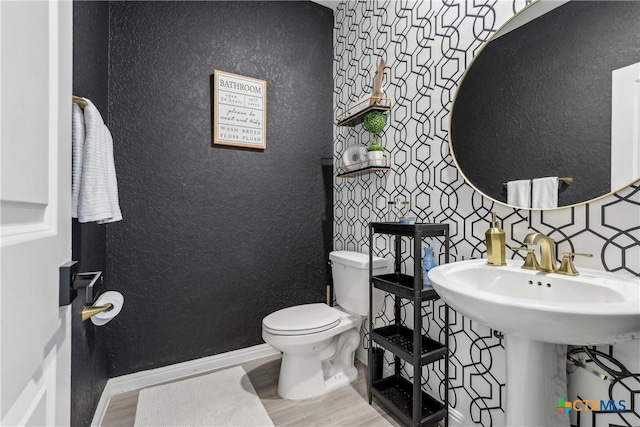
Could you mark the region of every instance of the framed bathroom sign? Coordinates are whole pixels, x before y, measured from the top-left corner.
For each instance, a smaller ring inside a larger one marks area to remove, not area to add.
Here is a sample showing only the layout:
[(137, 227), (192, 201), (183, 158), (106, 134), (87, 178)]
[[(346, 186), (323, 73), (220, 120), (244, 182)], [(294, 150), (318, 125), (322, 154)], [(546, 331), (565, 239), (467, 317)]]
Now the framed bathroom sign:
[(266, 115), (267, 111), (266, 96), (266, 81), (217, 70), (216, 69), (211, 77), (212, 107), (212, 139), (213, 145), (221, 145), (260, 149), (264, 150), (266, 146)]

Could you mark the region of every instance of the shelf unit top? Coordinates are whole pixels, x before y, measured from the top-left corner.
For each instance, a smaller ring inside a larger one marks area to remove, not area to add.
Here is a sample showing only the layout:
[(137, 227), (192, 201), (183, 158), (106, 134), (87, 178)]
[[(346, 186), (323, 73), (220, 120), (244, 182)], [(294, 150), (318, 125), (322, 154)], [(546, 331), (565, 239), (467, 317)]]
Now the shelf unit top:
[(426, 223), (402, 224), (395, 222), (371, 222), (370, 226), (373, 232), (377, 233), (398, 235), (403, 236), (414, 236), (418, 233), (424, 237), (435, 236), (442, 236), (448, 234), (449, 228), (449, 224), (437, 223)]

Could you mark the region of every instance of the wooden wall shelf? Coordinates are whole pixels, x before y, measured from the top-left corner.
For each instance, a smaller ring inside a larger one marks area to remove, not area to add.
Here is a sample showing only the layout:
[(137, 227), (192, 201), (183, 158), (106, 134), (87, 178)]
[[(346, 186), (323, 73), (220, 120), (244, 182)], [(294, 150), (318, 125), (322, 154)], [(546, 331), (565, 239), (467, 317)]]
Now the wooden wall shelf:
[(362, 122), (365, 114), (371, 111), (381, 111), (383, 112), (391, 110), (392, 106), (392, 102), (390, 98), (375, 98), (379, 100), (374, 105), (369, 105), (370, 99), (375, 97), (369, 97), (351, 106), (347, 109), (337, 116), (337, 126), (350, 127), (354, 127)]
[(377, 159), (367, 160), (347, 166), (342, 166), (337, 168), (337, 177), (342, 178), (352, 178), (374, 171), (386, 171), (393, 170), (392, 166), (392, 162), (390, 158), (385, 158), (381, 160)]

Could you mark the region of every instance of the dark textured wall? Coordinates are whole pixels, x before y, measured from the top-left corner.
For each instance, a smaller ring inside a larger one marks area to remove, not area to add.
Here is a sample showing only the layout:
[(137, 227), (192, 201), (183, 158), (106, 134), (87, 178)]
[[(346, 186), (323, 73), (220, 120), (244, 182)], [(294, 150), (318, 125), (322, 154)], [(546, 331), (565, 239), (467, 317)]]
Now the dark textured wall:
[(508, 34), (493, 41), (482, 51), (465, 76), (454, 105), (451, 137), (456, 158), (463, 172), (478, 189), (498, 200), (507, 200), (501, 183), (511, 180), (547, 176), (574, 177), (574, 183), (560, 192), (558, 201), (561, 206), (591, 199), (610, 192), (611, 90), (611, 71), (637, 62), (640, 57), (639, 2), (591, 2), (578, 1), (568, 3)]
[[(124, 310), (109, 324), (111, 373), (115, 376), (261, 344), (261, 319), (270, 312), (289, 305), (324, 301), (327, 257), (323, 237), (326, 203), (321, 158), (332, 156), (332, 11), (310, 2), (269, 2), (111, 2), (110, 14), (109, 109), (124, 220), (107, 228), (108, 287), (120, 290), (125, 296)], [(267, 80), (267, 147), (265, 151), (212, 147), (209, 75), (216, 69)]]
[[(108, 2), (89, 2), (73, 1), (73, 94), (90, 98), (104, 117), (107, 113), (108, 83), (108, 43), (109, 9)], [(81, 322), (80, 313), (85, 303), (84, 289), (80, 291), (72, 306), (72, 358), (71, 381), (71, 426), (90, 426), (96, 407), (108, 378), (107, 350), (103, 328), (97, 328), (90, 322)], [(79, 271), (105, 271), (105, 225), (99, 225), (94, 223), (80, 224), (74, 218), (72, 226), (72, 258), (79, 262)]]

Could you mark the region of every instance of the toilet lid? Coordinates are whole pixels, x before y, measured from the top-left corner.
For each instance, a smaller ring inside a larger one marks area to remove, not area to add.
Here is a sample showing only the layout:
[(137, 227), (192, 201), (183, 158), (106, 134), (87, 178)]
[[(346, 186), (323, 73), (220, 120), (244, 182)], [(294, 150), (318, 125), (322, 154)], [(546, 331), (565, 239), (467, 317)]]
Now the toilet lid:
[(313, 304), (307, 304), (285, 308), (277, 311), (267, 316), (263, 320), (263, 329), (275, 335), (299, 335), (310, 334), (324, 331), (334, 327), (339, 323), (341, 316), (341, 312), (323, 303), (317, 303)]

